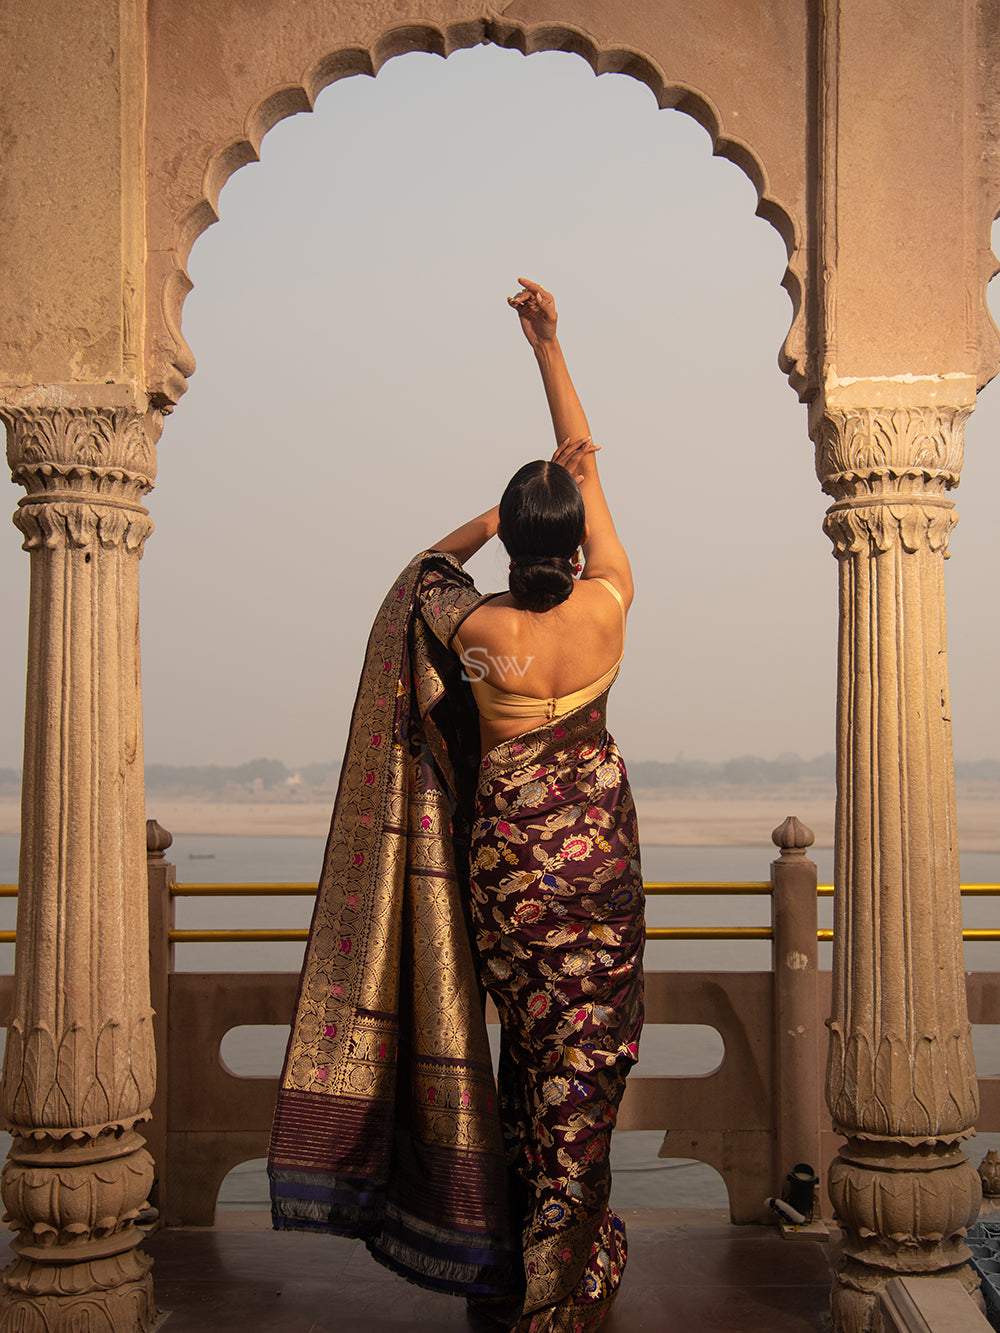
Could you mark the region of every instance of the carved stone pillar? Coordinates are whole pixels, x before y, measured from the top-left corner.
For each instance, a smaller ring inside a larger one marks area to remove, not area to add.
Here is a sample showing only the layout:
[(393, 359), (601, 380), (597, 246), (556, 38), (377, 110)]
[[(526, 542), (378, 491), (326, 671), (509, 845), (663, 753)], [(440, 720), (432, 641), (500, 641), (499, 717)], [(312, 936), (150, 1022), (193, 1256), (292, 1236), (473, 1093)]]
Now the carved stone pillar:
[(15, 995), (3, 1069), (2, 1114), (15, 1139), (2, 1175), (2, 1194), (16, 1237), (16, 1258), (5, 1273), (0, 1330), (129, 1333), (150, 1328), (154, 1313), (149, 1259), (135, 1248), (142, 1235), (133, 1224), (151, 1183), (152, 1162), (135, 1127), (149, 1117), (155, 1079), (148, 973), (146, 866), (138, 636), (138, 562), (151, 522), (140, 500), (153, 484), (158, 417), (128, 405), (0, 407), (8, 429), (8, 457), (14, 479), (27, 489), (14, 518), (31, 558), (31, 586)]
[(834, 502), (824, 521), (840, 566), (840, 622), (835, 937), (827, 1099), (837, 1130), (848, 1137), (830, 1171), (830, 1194), (845, 1231), (845, 1249), (832, 1294), (835, 1328), (855, 1333), (880, 1327), (875, 1303), (881, 1286), (898, 1274), (939, 1274), (973, 1285), (962, 1236), (978, 1212), (979, 1182), (960, 1146), (979, 1113), (962, 960), (958, 857), (945, 634), (943, 559), (956, 512), (945, 493), (958, 483), (966, 408), (828, 408), (813, 427), (818, 476)]

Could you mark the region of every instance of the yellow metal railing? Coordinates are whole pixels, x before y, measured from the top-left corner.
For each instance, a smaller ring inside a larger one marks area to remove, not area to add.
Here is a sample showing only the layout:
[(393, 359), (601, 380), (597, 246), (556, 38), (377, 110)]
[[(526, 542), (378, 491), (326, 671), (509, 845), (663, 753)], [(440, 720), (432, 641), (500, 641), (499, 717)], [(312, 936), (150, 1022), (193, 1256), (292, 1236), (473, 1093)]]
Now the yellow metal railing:
[[(171, 885), (171, 897), (314, 896), (316, 889), (314, 883), (246, 882), (192, 883)], [(173, 929), (169, 935), (171, 943), (215, 943), (304, 942), (308, 937), (308, 929)], [(769, 881), (743, 881), (645, 882), (647, 896), (770, 896), (772, 887)], [(773, 932), (771, 926), (696, 927), (647, 927), (647, 941), (772, 940)], [(971, 897), (1000, 896), (1000, 883), (968, 883), (961, 886), (961, 895)], [(963, 940), (969, 942), (1000, 941), (1000, 929), (970, 929), (963, 930)], [(0, 898), (17, 896), (17, 885), (0, 884)], [(817, 897), (833, 897), (833, 884), (821, 884), (817, 886)], [(817, 932), (818, 942), (831, 942), (834, 931), (820, 927)], [(0, 943), (15, 943), (15, 931), (2, 930), (0, 934)]]
[[(694, 883), (646, 882), (644, 886), (647, 895), (702, 896), (770, 896), (770, 881), (747, 882), (707, 881)], [(239, 942), (303, 942), (309, 937), (306, 929), (287, 929), (228, 931), (222, 930), (175, 929), (169, 933), (172, 943)], [(188, 883), (173, 885), (171, 893), (176, 897), (240, 896), (273, 892), (277, 896), (311, 896), (315, 894), (315, 884), (290, 883), (277, 885), (228, 883), (218, 884)], [(769, 940), (772, 935), (771, 927), (647, 927), (646, 940)]]

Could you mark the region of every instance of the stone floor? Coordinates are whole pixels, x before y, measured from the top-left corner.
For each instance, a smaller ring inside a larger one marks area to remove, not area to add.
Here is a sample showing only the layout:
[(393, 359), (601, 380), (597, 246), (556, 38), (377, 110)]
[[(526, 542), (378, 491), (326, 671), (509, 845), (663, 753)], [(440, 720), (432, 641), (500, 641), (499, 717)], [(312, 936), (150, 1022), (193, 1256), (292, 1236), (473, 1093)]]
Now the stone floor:
[[(422, 1291), (376, 1265), (358, 1241), (270, 1231), (267, 1213), (223, 1214), (216, 1229), (178, 1229), (154, 1233), (145, 1245), (155, 1260), (154, 1277), (161, 1316), (156, 1333), (339, 1333), (475, 1332), (462, 1301)], [(626, 1211), (630, 1251), (628, 1271), (614, 1310), (604, 1326), (606, 1333), (797, 1333), (829, 1329), (828, 1304), (833, 1245), (783, 1238), (770, 1227), (731, 1227), (723, 1210), (676, 1209)]]

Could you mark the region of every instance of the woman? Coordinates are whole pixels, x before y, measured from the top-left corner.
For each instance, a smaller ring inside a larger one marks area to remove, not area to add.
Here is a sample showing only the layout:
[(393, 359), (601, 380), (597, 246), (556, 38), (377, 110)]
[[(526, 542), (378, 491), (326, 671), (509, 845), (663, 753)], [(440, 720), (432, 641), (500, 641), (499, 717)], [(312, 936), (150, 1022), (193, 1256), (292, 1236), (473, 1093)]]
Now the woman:
[[(610, 1133), (628, 1069), (634, 1063), (641, 1019), (642, 888), (634, 810), (620, 755), (605, 729), (605, 700), (623, 656), (625, 616), (634, 594), (628, 558), (617, 536), (601, 487), (587, 423), (557, 340), (554, 298), (535, 283), (522, 279), (523, 291), (509, 300), (537, 357), (559, 447), (551, 463), (528, 464), (514, 476), (498, 506), (435, 544), (464, 563), (496, 533), (510, 554), (510, 592), (483, 602), (464, 618), (451, 641), (466, 666), (477, 703), (483, 750), (471, 851), (471, 894), (482, 980), (497, 1005), (502, 1033), (500, 1092), (508, 1161), (517, 1178), (527, 1287), (524, 1330), (596, 1328), (617, 1286), (625, 1261), (624, 1230), (608, 1206)], [(572, 577), (580, 545), (586, 560), (582, 578)]]
[[(559, 445), (551, 461), (528, 464), (510, 481), (500, 505), (454, 531), (403, 571), (375, 622), (354, 715), (277, 1108), (270, 1163), (275, 1226), (363, 1235), (374, 1256), (419, 1283), (468, 1296), (482, 1312), (520, 1333), (588, 1333), (603, 1320), (626, 1262), (624, 1228), (609, 1208), (609, 1138), (641, 1028), (642, 887), (634, 809), (620, 755), (605, 729), (605, 700), (621, 661), (632, 576), (599, 483), (593, 444), (557, 340), (554, 299), (537, 284), (522, 279), (522, 291), (510, 300), (537, 358)], [(461, 566), (496, 534), (511, 555), (510, 592), (482, 598)], [(502, 1038), (497, 1109), (472, 968), (476, 967), (500, 1014)]]

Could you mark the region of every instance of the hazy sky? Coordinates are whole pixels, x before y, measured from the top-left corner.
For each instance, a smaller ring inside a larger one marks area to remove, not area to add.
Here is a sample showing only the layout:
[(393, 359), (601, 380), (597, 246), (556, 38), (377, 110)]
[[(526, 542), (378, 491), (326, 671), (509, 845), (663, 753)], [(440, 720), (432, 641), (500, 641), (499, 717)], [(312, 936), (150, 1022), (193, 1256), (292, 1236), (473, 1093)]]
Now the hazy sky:
[[(625, 664), (612, 698), (611, 725), (628, 758), (815, 755), (834, 748), (837, 569), (821, 525), (827, 502), (816, 481), (805, 413), (775, 362), (792, 310), (780, 282), (786, 259), (779, 235), (754, 215), (755, 190), (736, 167), (712, 156), (708, 136), (683, 114), (658, 110), (648, 89), (623, 75), (597, 78), (580, 58), (553, 53), (528, 57), (487, 46), (441, 59), (416, 54), (391, 61), (375, 79), (347, 78), (322, 93), (315, 114), (283, 121), (265, 139), (261, 162), (237, 172), (221, 193), (221, 221), (195, 244), (183, 326), (199, 368), (160, 440), (158, 485), (148, 501), (156, 526), (142, 563), (143, 663), (147, 763), (234, 763), (265, 754), (295, 764), (340, 756), (368, 629), (386, 586), (411, 555), (494, 502), (516, 466), (554, 447), (534, 360), (504, 299), (525, 273), (556, 293), (562, 340), (597, 441), (605, 485), (638, 585)], [(967, 429), (967, 461), (949, 567), (949, 636), (957, 757), (1000, 757), (994, 595), (1000, 560), (991, 508), (1000, 489), (1000, 400), (992, 388)], [(19, 766), (28, 563), (10, 526), (0, 556), (8, 629), (0, 654), (3, 695), (0, 765)], [(492, 547), (472, 565), (483, 591), (504, 585), (506, 564)]]

